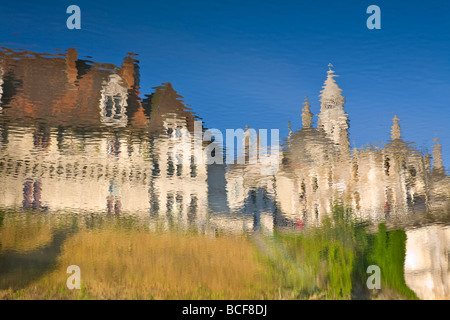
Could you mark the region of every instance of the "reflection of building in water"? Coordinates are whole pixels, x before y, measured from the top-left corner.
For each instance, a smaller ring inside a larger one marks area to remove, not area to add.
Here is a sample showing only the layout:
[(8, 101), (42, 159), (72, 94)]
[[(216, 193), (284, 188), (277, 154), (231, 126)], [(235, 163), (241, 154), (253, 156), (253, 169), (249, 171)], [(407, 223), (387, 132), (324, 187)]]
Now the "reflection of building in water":
[(433, 225), (416, 229), (406, 230), (407, 238), (405, 264), (404, 268), (406, 284), (415, 292), (420, 299), (448, 299), (450, 295), (450, 227), (446, 227), (438, 225)]
[(37, 120), (45, 122), (54, 126), (96, 126), (100, 123), (108, 124), (113, 122), (118, 126), (129, 118), (131, 123), (137, 125), (141, 124), (143, 110), (138, 98), (139, 81), (137, 75), (138, 70), (137, 61), (129, 56), (125, 58), (120, 68), (110, 64), (94, 63), (87, 60), (78, 59), (78, 52), (74, 49), (70, 49), (64, 54), (49, 56), (27, 51), (17, 51), (6, 49), (0, 52), (0, 68), (3, 69), (4, 77), (2, 103), (7, 105), (2, 112), (4, 117), (25, 123), (33, 123)]
[(109, 190), (109, 195), (107, 198), (107, 212), (110, 214), (120, 214), (122, 206), (120, 192), (120, 185), (113, 180), (111, 180)]
[(391, 131), (391, 140), (382, 147), (371, 146), (363, 148), (350, 150), (348, 134), (348, 118), (343, 106), (345, 101), (340, 89), (334, 79), (335, 73), (330, 69), (321, 94), (321, 109), (317, 128), (313, 128), (309, 101), (306, 100), (302, 112), (302, 128), (294, 133), (291, 129), (285, 144), (285, 151), (282, 155), (278, 172), (269, 178), (258, 174), (258, 164), (233, 169), (227, 173), (229, 204), (234, 207), (243, 207), (249, 198), (252, 188), (262, 188), (276, 194), (275, 203), (288, 220), (298, 222), (302, 225), (319, 223), (322, 217), (331, 211), (334, 202), (339, 201), (354, 209), (355, 213), (363, 218), (383, 218), (395, 214), (405, 214), (412, 211), (424, 210), (441, 205), (450, 198), (449, 180), (442, 165), (440, 145), (436, 144), (433, 154), (434, 162), (431, 168), (429, 154), (424, 156), (413, 146), (402, 139), (399, 120), (395, 115)]
[(127, 101), (128, 92), (126, 87), (121, 84), (122, 80), (120, 76), (116, 74), (110, 75), (108, 80), (103, 82), (103, 88), (101, 92), (100, 107), (101, 120), (103, 124), (108, 125), (112, 125), (122, 127), (127, 125), (127, 117), (126, 113)]
[[(123, 203), (122, 208), (129, 210), (146, 210), (149, 206), (145, 203), (148, 198), (145, 182), (151, 171), (148, 167), (149, 160), (145, 156), (145, 148), (148, 143), (123, 137), (117, 138), (114, 134), (105, 133), (97, 137), (67, 130), (53, 129), (49, 132), (44, 144), (36, 142), (36, 129), (32, 128), (10, 128), (7, 145), (3, 148), (0, 166), (2, 180), (9, 188), (1, 188), (1, 205), (17, 208), (22, 207), (22, 199), (24, 208), (36, 199), (36, 181), (40, 182), (40, 201), (42, 205), (50, 210), (71, 210), (104, 211), (111, 196)], [(115, 145), (116, 149), (111, 149), (109, 145)], [(111, 182), (115, 178), (120, 182)], [(120, 146), (120, 154), (117, 147)], [(120, 202), (115, 201), (115, 205)]]
[[(139, 78), (137, 61), (130, 56), (125, 57), (121, 67), (79, 59), (75, 49), (50, 57), (26, 51), (5, 50), (0, 52), (0, 95), (2, 108), (0, 119), (0, 174), (4, 187), (0, 189), (0, 204), (7, 207), (62, 211), (99, 211), (117, 214), (128, 212), (148, 213), (163, 225), (193, 226), (197, 228), (220, 227), (236, 230), (270, 229), (284, 222), (295, 222), (300, 226), (317, 223), (329, 212), (334, 201), (342, 201), (363, 217), (381, 217), (443, 205), (449, 198), (449, 184), (442, 162), (439, 143), (435, 144), (432, 168), (429, 155), (424, 156), (402, 139), (398, 118), (394, 117), (390, 142), (382, 147), (370, 147), (350, 150), (348, 135), (348, 116), (343, 109), (344, 99), (334, 79), (334, 72), (330, 69), (321, 94), (321, 109), (317, 128), (313, 127), (309, 101), (305, 102), (302, 112), (302, 129), (291, 132), (286, 140), (285, 152), (280, 154), (280, 170), (272, 174), (262, 174), (262, 164), (245, 157), (246, 164), (236, 165), (176, 163), (172, 155), (177, 149), (202, 144), (202, 138), (194, 134), (196, 116), (183, 102), (170, 83), (162, 84), (143, 100), (139, 98)], [(251, 129), (246, 129), (244, 141), (250, 143)], [(187, 131), (191, 134), (187, 140), (183, 140)], [(258, 139), (253, 142), (260, 146)]]
[[(26, 51), (5, 50), (0, 52), (0, 66), (5, 73), (2, 118), (2, 158), (0, 163), (3, 181), (10, 187), (1, 190), (1, 204), (11, 207), (38, 208), (52, 210), (83, 210), (119, 212), (124, 208), (137, 210), (147, 208), (142, 204), (148, 190), (138, 183), (146, 172), (145, 159), (141, 151), (146, 142), (133, 139), (117, 133), (113, 129), (132, 123), (135, 129), (144, 126), (146, 119), (138, 97), (139, 82), (137, 61), (129, 56), (125, 58), (121, 67), (78, 59), (78, 53), (72, 48), (63, 54), (48, 56)], [(110, 190), (111, 179), (119, 172), (123, 176), (130, 175), (130, 179), (125, 179)], [(111, 130), (99, 132), (100, 124), (111, 125)]]
[[(144, 104), (150, 115), (149, 127), (154, 136), (151, 141), (150, 153), (152, 168), (151, 182), (149, 188), (151, 215), (166, 226), (177, 225), (202, 227), (206, 223), (207, 215), (207, 196), (208, 192), (207, 179), (207, 170), (206, 165), (196, 165), (192, 160), (190, 165), (175, 162), (172, 156), (176, 148), (180, 148), (180, 144), (186, 144), (181, 149), (187, 148), (190, 152), (195, 140), (193, 133), (195, 116), (184, 105), (169, 82), (155, 89), (157, 90), (145, 100)], [(183, 132), (190, 132), (191, 139), (183, 140)]]
[[(71, 49), (64, 54), (49, 57), (30, 52), (8, 50), (0, 52), (0, 66), (5, 83), (1, 102), (4, 107), (0, 121), (0, 174), (3, 186), (0, 190), (0, 204), (4, 207), (58, 211), (106, 212), (111, 214), (132, 213), (149, 214), (164, 226), (175, 225), (198, 228), (219, 227), (242, 231), (243, 222), (225, 215), (211, 221), (207, 206), (210, 200), (216, 202), (216, 209), (224, 213), (228, 212), (221, 197), (209, 197), (209, 185), (216, 189), (224, 189), (224, 178), (221, 185), (209, 178), (210, 172), (205, 164), (176, 164), (172, 158), (172, 152), (181, 143), (177, 138), (184, 129), (193, 132), (196, 117), (190, 109), (186, 107), (170, 83), (163, 84), (144, 100), (139, 100), (139, 79), (137, 61), (130, 57), (126, 57), (121, 67), (78, 59), (76, 50)], [(223, 172), (223, 167), (215, 167), (214, 177)], [(186, 143), (191, 146), (199, 138), (192, 135), (192, 139)]]

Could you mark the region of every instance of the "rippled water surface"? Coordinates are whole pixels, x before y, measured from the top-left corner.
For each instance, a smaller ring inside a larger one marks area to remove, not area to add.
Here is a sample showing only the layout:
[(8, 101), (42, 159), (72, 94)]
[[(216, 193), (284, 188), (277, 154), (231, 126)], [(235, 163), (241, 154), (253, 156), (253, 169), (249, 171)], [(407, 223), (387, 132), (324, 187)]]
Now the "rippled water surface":
[[(435, 145), (435, 162), (430, 166), (429, 157), (401, 139), (401, 130), (395, 117), (392, 127), (392, 140), (383, 146), (350, 149), (344, 113), (335, 106), (327, 106), (326, 92), (319, 130), (312, 126), (308, 100), (303, 107), (303, 128), (278, 141), (281, 146), (279, 155), (272, 147), (272, 162), (251, 161), (252, 129), (248, 127), (241, 136), (249, 149), (242, 149), (243, 163), (221, 161), (232, 153), (223, 153), (218, 140), (214, 144), (205, 138), (210, 131), (196, 121), (202, 120), (183, 101), (170, 83), (161, 84), (142, 100), (138, 85), (138, 62), (129, 55), (120, 67), (78, 59), (76, 50), (53, 56), (43, 56), (33, 52), (5, 49), (1, 52), (2, 92), (0, 162), (1, 251), (0, 255), (1, 289), (4, 297), (185, 298), (235, 297), (268, 298), (367, 298), (375, 294), (365, 287), (367, 265), (381, 266), (384, 291), (375, 295), (387, 298), (449, 298), (449, 253), (448, 178), (439, 160), (439, 144)], [(64, 289), (65, 267), (76, 264), (83, 269), (84, 289), (76, 296)], [(217, 164), (195, 160), (195, 146), (215, 157)], [(339, 103), (339, 93), (330, 67), (327, 82), (333, 99)], [(177, 147), (190, 155), (185, 162), (174, 154)], [(282, 293), (276, 287), (281, 281)]]
[[(406, 139), (403, 128), (412, 113), (403, 122), (394, 114), (377, 144), (357, 137), (360, 125), (371, 131), (377, 119), (366, 119), (349, 135), (351, 113), (347, 108), (334, 67), (330, 64), (322, 76), (323, 85), (319, 100), (320, 111), (313, 108), (309, 97), (289, 116), (290, 124), (280, 130), (258, 130), (289, 110), (273, 108), (274, 116), (262, 117), (265, 108), (229, 109), (212, 108), (189, 106), (172, 82), (154, 83), (152, 89), (141, 84), (153, 78), (142, 73), (137, 54), (130, 53), (117, 65), (81, 55), (76, 48), (49, 53), (42, 53), (9, 45), (0, 49), (0, 297), (6, 299), (297, 299), (450, 299), (450, 180), (445, 167), (445, 144), (436, 139), (427, 146)], [(75, 291), (67, 288), (67, 268), (74, 265), (81, 269), (81, 287)], [(369, 265), (380, 269), (380, 289), (368, 288)], [(223, 124), (236, 123), (230, 132), (204, 120), (203, 116), (225, 118)], [(239, 76), (230, 88), (241, 87), (243, 100), (253, 98), (244, 88), (248, 75)], [(213, 89), (185, 93), (210, 99), (217, 96)], [(195, 81), (210, 73), (199, 69), (188, 77)], [(266, 92), (267, 86), (248, 85), (255, 92)], [(289, 44), (292, 38), (279, 39), (280, 50)], [(255, 130), (244, 123), (255, 114)], [(217, 34), (235, 34), (229, 29), (218, 27)], [(264, 103), (263, 95), (255, 94), (253, 101)], [(425, 117), (417, 132), (430, 125)], [(280, 60), (277, 71), (284, 70)], [(358, 139), (358, 147), (350, 138)]]

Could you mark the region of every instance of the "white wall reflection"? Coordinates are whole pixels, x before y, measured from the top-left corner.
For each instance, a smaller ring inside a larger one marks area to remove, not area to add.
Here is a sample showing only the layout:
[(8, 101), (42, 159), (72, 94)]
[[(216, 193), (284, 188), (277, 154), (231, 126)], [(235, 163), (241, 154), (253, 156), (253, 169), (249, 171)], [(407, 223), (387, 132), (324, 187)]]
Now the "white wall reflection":
[(405, 273), (405, 282), (416, 294), (421, 299), (450, 299), (450, 226), (433, 225), (405, 231), (407, 235), (405, 265), (404, 269)]

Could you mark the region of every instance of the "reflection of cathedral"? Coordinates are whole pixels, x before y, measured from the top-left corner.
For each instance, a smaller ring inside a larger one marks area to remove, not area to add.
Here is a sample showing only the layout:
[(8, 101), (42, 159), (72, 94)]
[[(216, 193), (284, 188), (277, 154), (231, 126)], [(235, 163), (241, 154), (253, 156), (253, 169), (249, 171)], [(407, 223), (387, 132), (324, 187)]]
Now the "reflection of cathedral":
[[(449, 184), (442, 162), (440, 144), (436, 142), (432, 156), (424, 155), (402, 139), (398, 118), (394, 117), (391, 133), (391, 141), (382, 147), (351, 149), (348, 136), (348, 117), (343, 107), (345, 101), (335, 80), (335, 73), (330, 69), (321, 94), (321, 108), (316, 129), (313, 125), (309, 102), (305, 101), (302, 113), (302, 128), (289, 134), (285, 142), (285, 150), (280, 155), (280, 168), (275, 174), (262, 175), (260, 164), (232, 165), (176, 164), (171, 155), (180, 144), (177, 138), (184, 129), (193, 133), (196, 116), (183, 102), (170, 83), (162, 84), (143, 100), (139, 98), (139, 78), (137, 61), (131, 56), (125, 57), (121, 67), (79, 59), (75, 49), (50, 57), (30, 52), (6, 50), (0, 52), (0, 173), (4, 187), (0, 189), (0, 205), (8, 207), (60, 211), (75, 210), (115, 214), (137, 212), (148, 214), (163, 225), (195, 226), (199, 228), (221, 226), (237, 230), (270, 229), (285, 222), (294, 223), (302, 227), (317, 224), (329, 212), (334, 201), (342, 201), (361, 217), (380, 218), (443, 206), (449, 197)], [(190, 148), (203, 139), (192, 134), (190, 140), (183, 142)]]
[(321, 95), (321, 109), (317, 128), (313, 128), (309, 103), (306, 99), (302, 113), (302, 129), (294, 132), (291, 130), (285, 144), (285, 149), (281, 156), (280, 169), (271, 179), (257, 175), (256, 165), (250, 165), (227, 173), (232, 191), (228, 193), (229, 203), (237, 207), (244, 207), (252, 189), (259, 188), (270, 190), (276, 195), (275, 202), (285, 217), (294, 222), (300, 222), (301, 226), (320, 223), (321, 218), (331, 211), (334, 202), (339, 201), (352, 208), (354, 213), (362, 218), (383, 218), (393, 215), (402, 215), (416, 211), (423, 211), (441, 206), (450, 196), (449, 180), (444, 171), (442, 164), (440, 145), (435, 143), (433, 155), (433, 168), (430, 163), (430, 155), (423, 155), (411, 145), (402, 139), (398, 117), (394, 117), (391, 132), (391, 141), (382, 147), (374, 146), (350, 150), (348, 135), (348, 117), (343, 107), (345, 101), (340, 89), (334, 79), (334, 71), (329, 70)]

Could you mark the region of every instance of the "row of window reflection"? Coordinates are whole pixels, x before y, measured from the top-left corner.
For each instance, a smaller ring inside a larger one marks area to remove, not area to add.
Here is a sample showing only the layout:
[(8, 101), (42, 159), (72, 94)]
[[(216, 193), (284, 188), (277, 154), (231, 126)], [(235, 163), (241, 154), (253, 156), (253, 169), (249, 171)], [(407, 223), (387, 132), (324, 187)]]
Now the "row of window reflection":
[[(123, 180), (136, 181), (142, 181), (145, 183), (149, 175), (145, 172), (144, 168), (135, 168), (131, 170), (124, 170), (113, 166), (109, 167), (105, 167), (99, 164), (87, 166), (87, 165), (82, 166), (77, 163), (71, 164), (61, 164), (49, 165), (38, 163), (32, 164), (30, 160), (16, 161), (10, 160), (8, 161), (0, 160), (0, 172), (3, 172), (7, 175), (18, 175), (22, 173), (25, 175), (31, 174), (40, 176), (47, 174), (51, 177), (64, 177), (68, 179), (75, 178), (88, 178), (95, 179), (116, 177), (115, 178), (122, 177)], [(189, 174), (191, 178), (197, 177), (197, 166), (193, 164), (189, 166), (183, 166), (181, 163), (176, 165), (169, 159), (166, 173), (166, 177), (181, 176), (184, 169), (189, 170)], [(159, 167), (158, 161), (154, 160), (151, 172), (151, 176), (159, 176), (161, 173)]]

